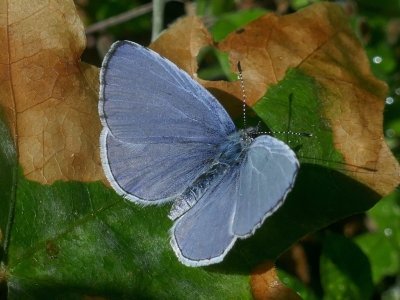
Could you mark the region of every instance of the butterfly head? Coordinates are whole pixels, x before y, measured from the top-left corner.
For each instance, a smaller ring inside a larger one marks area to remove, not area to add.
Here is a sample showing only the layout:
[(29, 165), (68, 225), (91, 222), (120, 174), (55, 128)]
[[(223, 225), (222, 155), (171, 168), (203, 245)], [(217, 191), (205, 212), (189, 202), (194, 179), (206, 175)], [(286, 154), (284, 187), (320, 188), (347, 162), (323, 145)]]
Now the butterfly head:
[(243, 147), (245, 148), (249, 146), (255, 138), (259, 136), (260, 134), (259, 127), (260, 129), (260, 124), (259, 124), (255, 127), (248, 127), (239, 131), (240, 140)]

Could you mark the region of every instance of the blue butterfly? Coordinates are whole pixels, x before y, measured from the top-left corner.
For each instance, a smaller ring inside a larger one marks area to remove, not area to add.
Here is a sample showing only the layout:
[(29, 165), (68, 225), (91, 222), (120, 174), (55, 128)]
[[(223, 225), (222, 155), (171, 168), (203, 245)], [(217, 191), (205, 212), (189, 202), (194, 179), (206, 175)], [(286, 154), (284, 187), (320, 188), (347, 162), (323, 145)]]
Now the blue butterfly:
[(120, 41), (113, 44), (103, 62), (100, 75), (100, 93), (99, 112), (103, 128), (100, 140), (102, 165), (108, 180), (117, 193), (131, 201), (143, 205), (157, 205), (170, 201), (174, 201), (169, 216), (174, 222), (171, 232), (171, 245), (179, 260), (187, 266), (201, 266), (221, 262), (237, 239), (250, 237), (261, 224), (278, 209), (293, 186), (299, 167), (299, 163), (294, 152), (283, 142), (269, 135), (259, 135), (256, 128), (236, 129), (228, 114), (216, 99), (204, 88), (171, 62), (151, 50), (129, 41)]

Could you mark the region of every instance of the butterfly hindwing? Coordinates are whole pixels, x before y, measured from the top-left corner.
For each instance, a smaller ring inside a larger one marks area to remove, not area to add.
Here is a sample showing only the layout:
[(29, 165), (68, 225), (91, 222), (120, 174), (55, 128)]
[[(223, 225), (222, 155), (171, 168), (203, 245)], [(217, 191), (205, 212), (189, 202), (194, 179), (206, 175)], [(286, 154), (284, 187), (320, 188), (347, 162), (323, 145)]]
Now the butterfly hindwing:
[(233, 201), (236, 197), (237, 188), (238, 168), (227, 173), (220, 182), (210, 187), (193, 207), (177, 220), (171, 230), (171, 244), (180, 261), (189, 266), (200, 266), (220, 262), (233, 245), (236, 239), (231, 230), (231, 225), (234, 217), (235, 207), (235, 202)]
[(171, 243), (174, 250), (180, 260), (187, 265), (196, 266), (206, 265), (222, 261), (224, 257), (233, 245), (237, 238), (247, 238), (281, 205), (287, 194), (291, 189), (299, 167), (298, 161), (294, 152), (284, 143), (270, 136), (265, 135), (255, 139), (247, 150), (243, 153), (243, 157), (229, 168), (222, 180), (208, 189), (194, 206), (184, 215), (176, 221), (171, 231), (172, 238)]

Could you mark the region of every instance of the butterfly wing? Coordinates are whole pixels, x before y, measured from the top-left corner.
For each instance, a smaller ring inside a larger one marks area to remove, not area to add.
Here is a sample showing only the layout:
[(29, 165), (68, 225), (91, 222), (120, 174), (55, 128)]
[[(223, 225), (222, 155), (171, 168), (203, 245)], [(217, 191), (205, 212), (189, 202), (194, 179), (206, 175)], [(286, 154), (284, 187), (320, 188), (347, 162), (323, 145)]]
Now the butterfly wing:
[(171, 229), (171, 245), (179, 260), (186, 265), (191, 266), (202, 266), (220, 262), (231, 248), (236, 240), (236, 238), (231, 231), (231, 227), (234, 216), (235, 208), (235, 203), (231, 200), (236, 198), (237, 186), (238, 172), (229, 172), (219, 183), (209, 188), (194, 206), (176, 221)]
[(231, 248), (238, 237), (243, 238), (249, 237), (263, 222), (269, 216), (282, 204), (287, 194), (292, 188), (299, 164), (295, 154), (286, 144), (270, 136), (260, 136), (254, 140), (250, 147), (244, 155), (240, 164), (231, 166), (222, 180), (205, 192), (196, 204), (184, 215), (177, 220), (171, 230), (171, 244), (179, 260), (183, 263), (190, 266), (200, 266), (220, 262)]
[(130, 200), (144, 204), (159, 203), (170, 199), (178, 195), (200, 175), (208, 169), (218, 150), (218, 147), (235, 128), (233, 123), (224, 109), (213, 96), (186, 73), (158, 54), (133, 42), (123, 41), (114, 43), (104, 60), (100, 75), (100, 93), (99, 112), (103, 128), (100, 141), (102, 163), (108, 180), (116, 191)]
[(256, 229), (260, 227), (264, 220), (277, 210), (280, 207), (288, 193), (292, 189), (299, 167), (299, 163), (295, 154), (288, 145), (277, 139), (266, 134), (255, 139), (251, 145), (241, 164), (238, 179), (238, 192), (236, 200), (235, 214), (232, 226), (232, 230), (233, 234), (239, 237), (244, 238), (253, 234)]

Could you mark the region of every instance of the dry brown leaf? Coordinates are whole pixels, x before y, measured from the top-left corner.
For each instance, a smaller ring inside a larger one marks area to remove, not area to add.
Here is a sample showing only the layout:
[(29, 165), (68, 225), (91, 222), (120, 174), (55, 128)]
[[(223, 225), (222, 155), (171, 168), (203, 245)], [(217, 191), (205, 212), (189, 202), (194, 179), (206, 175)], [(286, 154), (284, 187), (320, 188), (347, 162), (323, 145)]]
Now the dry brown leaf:
[(18, 149), (19, 161), (28, 179), (50, 184), (58, 179), (67, 180), (94, 181), (104, 178), (99, 157), (98, 139), (101, 127), (97, 111), (98, 91), (98, 68), (83, 64), (79, 60), (86, 43), (83, 27), (72, 1), (63, 1), (30, 1), (29, 5), (20, 1), (3, 1), (0, 7), (0, 48), (0, 86), (2, 93), (0, 104), (4, 111)]
[[(197, 16), (189, 16), (178, 21), (166, 31), (155, 41), (148, 47), (163, 55), (189, 74), (194, 75), (196, 74), (198, 67), (196, 58), (201, 48), (207, 46), (213, 46), (214, 44), (212, 36)], [(170, 42), (174, 39), (174, 43)], [(178, 37), (179, 42), (176, 42)]]
[(294, 291), (282, 283), (279, 279), (277, 275), (274, 263), (270, 261), (266, 261), (266, 262), (258, 266), (252, 270), (251, 277), (251, 283), (253, 290), (253, 297), (257, 300), (301, 300), (302, 298)]
[[(350, 28), (347, 16), (339, 6), (328, 2), (322, 2), (308, 7), (290, 15), (280, 16), (273, 14), (266, 14), (230, 35), (218, 45), (218, 50), (229, 53), (232, 72), (237, 72), (236, 62), (241, 61), (248, 104), (253, 105), (266, 93), (269, 85), (278, 83), (285, 75), (288, 68), (297, 68), (315, 79), (319, 86), (320, 116), (333, 131), (335, 147), (343, 156), (350, 175), (382, 195), (388, 195), (400, 182), (400, 166), (390, 151), (385, 141), (382, 131), (384, 102), (388, 87), (372, 75), (367, 57), (361, 44)], [(194, 57), (202, 46), (211, 45), (204, 26), (198, 26), (201, 33), (194, 33), (193, 27), (181, 25), (185, 20), (168, 30), (168, 38), (159, 41), (155, 49), (182, 67), (190, 61), (190, 68), (184, 68), (188, 73), (215, 94), (233, 116), (240, 112), (240, 108), (231, 98), (242, 99), (242, 90), (239, 82), (212, 81), (203, 81), (196, 77), (197, 66)], [(179, 45), (179, 55), (171, 56), (177, 43), (172, 42), (185, 36), (185, 45)], [(196, 24), (195, 17), (191, 17), (191, 24)], [(169, 47), (164, 53), (162, 43)], [(194, 36), (194, 43), (186, 39)]]

